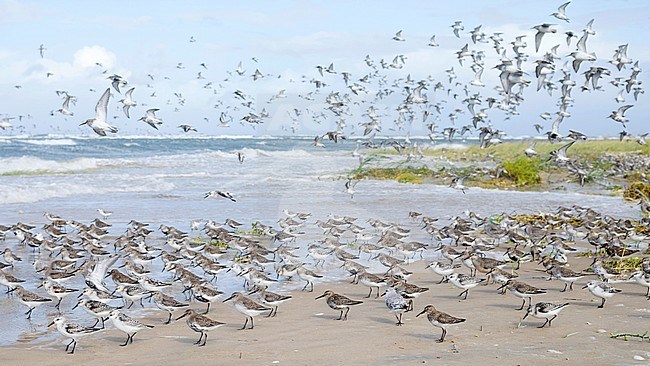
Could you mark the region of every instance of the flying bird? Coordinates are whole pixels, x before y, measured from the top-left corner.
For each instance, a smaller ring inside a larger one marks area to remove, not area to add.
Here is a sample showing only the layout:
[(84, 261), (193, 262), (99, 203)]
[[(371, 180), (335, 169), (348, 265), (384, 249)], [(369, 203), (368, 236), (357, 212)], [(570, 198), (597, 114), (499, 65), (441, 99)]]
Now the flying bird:
[(570, 1), (563, 4), (559, 7), (557, 12), (551, 14), (551, 16), (552, 16), (560, 20), (565, 20), (563, 21), (569, 22), (570, 19), (567, 16), (565, 12), (567, 7), (570, 3)]
[(613, 112), (607, 117), (612, 119), (616, 122), (618, 122), (622, 124), (624, 128), (626, 128), (625, 123), (629, 121), (629, 119), (623, 115), (630, 108), (634, 106), (632, 105), (624, 105), (619, 108), (615, 111), (611, 111)]
[(44, 47), (44, 44), (40, 44), (39, 49), (38, 47), (39, 53), (41, 58), (44, 58), (44, 51), (48, 49)]
[(236, 200), (229, 191), (219, 191), (213, 190), (205, 194), (204, 198), (225, 198), (231, 200), (232, 202), (236, 202)]
[(100, 98), (95, 108), (95, 117), (87, 120), (79, 125), (87, 125), (92, 128), (95, 133), (101, 136), (106, 136), (106, 132), (117, 133), (118, 131), (117, 127), (112, 126), (107, 123), (107, 108), (110, 96), (110, 88), (107, 88)]
[(129, 108), (138, 104), (132, 99), (132, 94), (135, 88), (136, 87), (132, 87), (125, 93), (125, 97), (122, 99), (118, 101), (123, 104), (123, 111), (127, 118), (130, 118), (129, 112)]
[(392, 39), (396, 41), (400, 41), (402, 42), (406, 41), (406, 39), (402, 37), (402, 30), (399, 30)]
[(190, 131), (198, 132), (197, 131), (194, 127), (193, 127), (189, 125), (185, 124), (181, 124), (183, 125), (179, 125), (178, 128), (180, 128), (186, 133)]
[(155, 112), (159, 110), (160, 109), (153, 108), (149, 109), (145, 112), (145, 116), (141, 117), (139, 120), (143, 121), (148, 124), (152, 127), (156, 129), (158, 129), (158, 125), (162, 125), (162, 120), (161, 120), (155, 116)]

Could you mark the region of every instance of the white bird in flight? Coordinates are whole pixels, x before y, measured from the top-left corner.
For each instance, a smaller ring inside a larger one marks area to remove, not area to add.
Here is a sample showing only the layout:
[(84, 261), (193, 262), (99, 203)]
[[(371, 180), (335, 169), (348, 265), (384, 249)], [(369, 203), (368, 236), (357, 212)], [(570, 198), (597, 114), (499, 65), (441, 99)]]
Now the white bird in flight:
[(229, 191), (219, 191), (213, 190), (215, 191), (209, 191), (209, 192), (205, 194), (204, 198), (225, 198), (231, 200), (232, 202), (236, 202), (236, 200)]
[(139, 119), (150, 125), (152, 127), (156, 129), (158, 129), (158, 125), (162, 125), (162, 120), (161, 120), (155, 116), (155, 112), (159, 110), (160, 109), (154, 108), (153, 108), (146, 111), (144, 116)]
[(100, 98), (95, 108), (95, 117), (87, 120), (79, 125), (87, 125), (92, 128), (95, 133), (101, 136), (106, 136), (106, 132), (117, 133), (118, 131), (117, 127), (112, 126), (107, 123), (107, 109), (108, 103), (110, 96), (110, 88), (107, 88), (106, 90)]
[(553, 16), (558, 19), (563, 20), (567, 22), (570, 20), (565, 13), (566, 12), (566, 8), (570, 3), (570, 1), (563, 4), (559, 7), (557, 12), (551, 14), (551, 16)]
[(129, 112), (129, 108), (137, 105), (135, 101), (133, 100), (132, 96), (133, 90), (134, 92), (135, 87), (131, 87), (125, 94), (125, 97), (119, 101), (123, 104), (123, 110), (128, 119), (129, 118), (130, 118)]

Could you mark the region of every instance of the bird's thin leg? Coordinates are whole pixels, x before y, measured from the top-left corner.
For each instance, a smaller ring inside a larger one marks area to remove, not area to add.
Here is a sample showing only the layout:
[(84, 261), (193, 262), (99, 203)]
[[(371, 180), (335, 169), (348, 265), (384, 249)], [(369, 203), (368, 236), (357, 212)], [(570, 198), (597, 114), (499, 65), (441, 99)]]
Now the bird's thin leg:
[(443, 342), (446, 335), (446, 329), (444, 328), (442, 328), (443, 331), (440, 339), (437, 340), (438, 343), (442, 343)]
[(458, 295), (461, 296), (464, 294), (465, 294), (464, 298), (462, 299), (465, 300), (467, 299), (469, 289), (467, 289), (465, 290)]
[(127, 339), (124, 344), (120, 344), (120, 346), (124, 346), (128, 345), (130, 339), (130, 335), (128, 333), (127, 335)]
[(543, 328), (545, 327), (548, 322), (549, 324), (549, 319), (546, 319), (545, 323), (538, 327), (539, 328)]
[(68, 351), (70, 346), (71, 346), (74, 341), (74, 339), (72, 339), (67, 345), (65, 351)]
[(525, 299), (522, 299), (522, 303), (521, 307), (516, 310), (523, 310), (525, 303)]

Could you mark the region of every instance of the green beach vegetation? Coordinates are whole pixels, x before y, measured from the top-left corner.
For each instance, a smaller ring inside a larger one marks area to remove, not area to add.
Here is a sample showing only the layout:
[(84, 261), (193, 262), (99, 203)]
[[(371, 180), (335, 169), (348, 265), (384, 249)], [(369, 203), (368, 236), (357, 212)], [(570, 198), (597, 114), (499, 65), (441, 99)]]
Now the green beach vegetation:
[[(464, 176), (466, 186), (473, 187), (525, 190), (565, 189), (566, 184), (578, 185), (580, 180), (578, 175), (556, 164), (550, 158), (550, 152), (564, 146), (564, 143), (551, 143), (547, 141), (536, 141), (534, 146), (539, 155), (529, 158), (523, 151), (531, 145), (531, 141), (511, 141), (481, 149), (477, 144), (461, 148), (457, 146), (442, 146), (422, 150), (423, 160), (400, 161), (396, 159), (398, 152), (392, 149), (385, 149), (370, 151), (365, 161), (348, 175), (354, 179), (369, 179), (392, 180), (402, 183), (423, 184), (448, 184), (453, 177)], [(584, 181), (586, 186), (608, 195), (621, 193), (628, 199), (639, 199), (642, 193), (650, 198), (650, 186), (647, 181), (650, 176), (650, 145), (642, 145), (633, 140), (589, 140), (576, 142), (567, 152), (568, 157), (579, 164), (585, 170)]]

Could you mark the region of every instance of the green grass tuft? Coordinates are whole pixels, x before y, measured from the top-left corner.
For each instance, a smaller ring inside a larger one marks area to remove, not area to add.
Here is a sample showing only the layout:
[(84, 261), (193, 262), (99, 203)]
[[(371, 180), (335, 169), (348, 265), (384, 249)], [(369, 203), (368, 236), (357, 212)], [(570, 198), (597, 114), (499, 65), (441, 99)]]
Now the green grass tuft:
[(503, 161), (502, 166), (506, 171), (506, 175), (515, 181), (516, 185), (521, 186), (526, 186), (539, 184), (543, 181), (540, 174), (542, 164), (541, 160), (537, 158), (530, 159), (524, 156), (522, 156), (512, 160)]
[(416, 167), (410, 166), (402, 166), (400, 167), (382, 167), (362, 168), (353, 172), (353, 179), (363, 179), (367, 178), (371, 179), (388, 180), (395, 180), (401, 183), (408, 183), (419, 184), (423, 183), (425, 178), (434, 176), (435, 172), (427, 167), (425, 166)]

